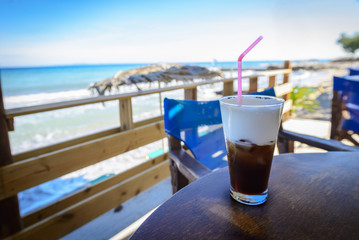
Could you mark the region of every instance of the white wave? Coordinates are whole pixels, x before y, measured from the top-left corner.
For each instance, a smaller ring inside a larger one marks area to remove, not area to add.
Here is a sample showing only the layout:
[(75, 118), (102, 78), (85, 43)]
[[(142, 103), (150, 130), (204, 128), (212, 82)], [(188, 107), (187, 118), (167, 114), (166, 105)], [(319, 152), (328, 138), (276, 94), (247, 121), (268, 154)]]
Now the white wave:
[(291, 80), (294, 81), (301, 79), (305, 79), (311, 76), (314, 73), (307, 71), (300, 71), (296, 72), (293, 72), (291, 75)]
[(299, 87), (305, 86), (312, 87), (319, 86), (321, 82), (325, 79), (333, 77), (327, 72), (323, 72), (319, 71), (318, 72), (314, 71), (307, 71), (303, 70), (305, 71), (292, 72), (290, 79), (294, 86), (301, 86)]
[(75, 90), (56, 92), (41, 93), (31, 94), (12, 96), (8, 96), (4, 98), (4, 103), (6, 108), (24, 107), (27, 106), (42, 104), (70, 100), (91, 97), (92, 95), (90, 91), (86, 89), (82, 89), (78, 90)]
[[(232, 70), (234, 71), (224, 71), (222, 72), (225, 78), (231, 78), (233, 77), (237, 78), (238, 76), (238, 71), (236, 70)], [(255, 73), (255, 71), (251, 70), (243, 70), (242, 73), (242, 77), (244, 77), (244, 78), (249, 76)]]

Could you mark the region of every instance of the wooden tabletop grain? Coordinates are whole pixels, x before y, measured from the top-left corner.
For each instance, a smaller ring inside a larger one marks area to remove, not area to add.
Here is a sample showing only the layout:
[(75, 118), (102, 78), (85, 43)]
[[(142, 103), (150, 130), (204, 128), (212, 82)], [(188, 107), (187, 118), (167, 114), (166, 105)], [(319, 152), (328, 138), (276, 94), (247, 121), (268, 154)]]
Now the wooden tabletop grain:
[(258, 206), (247, 206), (234, 201), (229, 194), (229, 181), (228, 168), (215, 171), (189, 185), (174, 195), (154, 212), (140, 227), (134, 234), (131, 239), (359, 239), (359, 153), (339, 152), (332, 152), (328, 153), (300, 154), (283, 154), (274, 157), (269, 183), (269, 193), (268, 200), (265, 204)]

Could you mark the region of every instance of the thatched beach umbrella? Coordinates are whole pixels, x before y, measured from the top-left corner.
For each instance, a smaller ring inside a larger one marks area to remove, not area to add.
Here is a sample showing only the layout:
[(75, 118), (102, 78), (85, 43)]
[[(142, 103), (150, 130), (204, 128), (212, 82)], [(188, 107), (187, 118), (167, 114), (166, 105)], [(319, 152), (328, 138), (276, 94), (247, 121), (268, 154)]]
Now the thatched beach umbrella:
[(208, 68), (196, 66), (191, 66), (176, 64), (163, 64), (157, 64), (149, 65), (128, 70), (123, 72), (121, 70), (112, 77), (102, 81), (94, 83), (89, 86), (89, 89), (93, 90), (93, 89), (97, 90), (99, 95), (104, 95), (105, 91), (110, 90), (114, 87), (118, 88), (118, 86), (135, 84), (138, 89), (141, 90), (137, 85), (138, 83), (149, 82), (149, 83), (156, 82), (169, 82), (173, 80), (186, 81), (192, 81), (195, 79), (210, 79), (216, 77), (224, 77), (220, 70), (209, 70)]

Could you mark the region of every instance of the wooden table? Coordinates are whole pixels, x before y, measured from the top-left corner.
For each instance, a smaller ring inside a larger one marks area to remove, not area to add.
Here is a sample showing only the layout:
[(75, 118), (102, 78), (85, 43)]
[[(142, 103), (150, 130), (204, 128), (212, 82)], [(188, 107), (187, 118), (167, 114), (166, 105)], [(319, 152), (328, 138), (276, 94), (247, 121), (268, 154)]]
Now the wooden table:
[(359, 153), (335, 152), (328, 153), (302, 154), (284, 154), (274, 157), (269, 184), (269, 195), (268, 200), (265, 204), (258, 206), (247, 206), (234, 201), (229, 194), (229, 181), (228, 168), (215, 171), (189, 185), (174, 195), (154, 212), (140, 227), (134, 234), (131, 239), (359, 239)]

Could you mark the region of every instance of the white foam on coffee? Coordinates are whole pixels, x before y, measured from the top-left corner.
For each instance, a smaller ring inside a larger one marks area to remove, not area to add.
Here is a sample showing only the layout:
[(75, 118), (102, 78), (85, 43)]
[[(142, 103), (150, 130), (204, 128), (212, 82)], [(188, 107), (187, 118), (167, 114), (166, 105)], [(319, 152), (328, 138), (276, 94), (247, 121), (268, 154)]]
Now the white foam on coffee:
[(282, 107), (284, 100), (279, 98), (263, 96), (249, 95), (243, 95), (241, 105), (237, 105), (237, 98), (233, 96), (224, 97), (220, 99), (221, 110), (224, 132), (226, 139), (235, 142), (241, 140), (247, 140), (258, 145), (265, 145), (276, 140), (278, 132), (280, 119), (282, 114)]

